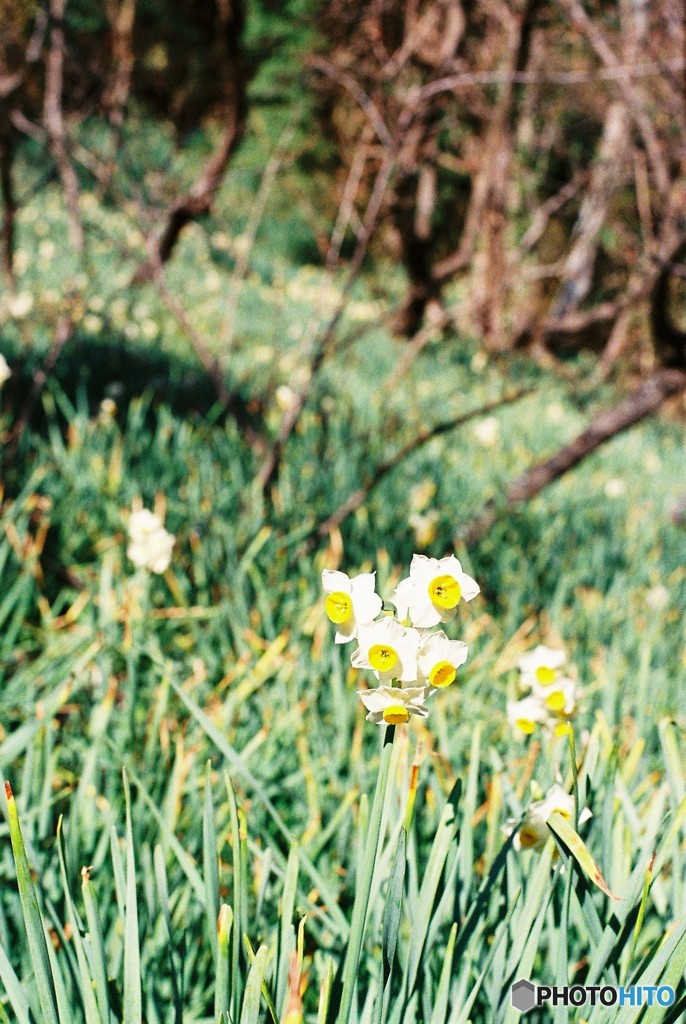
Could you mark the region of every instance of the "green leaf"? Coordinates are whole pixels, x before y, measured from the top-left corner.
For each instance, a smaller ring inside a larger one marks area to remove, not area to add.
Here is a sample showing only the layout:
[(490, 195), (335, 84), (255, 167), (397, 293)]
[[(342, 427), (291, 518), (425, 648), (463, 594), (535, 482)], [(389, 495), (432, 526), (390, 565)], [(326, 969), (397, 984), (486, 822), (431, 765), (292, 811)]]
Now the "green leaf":
[(33, 969), (38, 997), (45, 1024), (59, 1024), (56, 995), (45, 934), (44, 924), (32, 878), (18, 817), (15, 800), (9, 782), (5, 781), (4, 786), (12, 849), (17, 873), (17, 880), (22, 911), (29, 947), (29, 955)]
[(588, 879), (610, 898), (614, 900), (621, 900), (609, 890), (601, 872), (580, 836), (563, 816), (555, 811), (547, 820), (547, 824), (552, 831), (563, 843)]
[(125, 769), (123, 775), (126, 809), (126, 899), (124, 945), (124, 975), (123, 1024), (142, 1024), (141, 964), (140, 959), (137, 894), (136, 889), (136, 871), (129, 785)]

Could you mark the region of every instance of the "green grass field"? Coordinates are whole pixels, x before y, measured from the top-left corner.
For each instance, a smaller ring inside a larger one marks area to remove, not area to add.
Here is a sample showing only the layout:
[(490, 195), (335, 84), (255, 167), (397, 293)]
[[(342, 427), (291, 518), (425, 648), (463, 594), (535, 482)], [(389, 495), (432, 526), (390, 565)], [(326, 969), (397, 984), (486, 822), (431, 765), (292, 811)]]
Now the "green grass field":
[[(371, 274), (358, 282), (334, 351), (316, 381), (268, 505), (252, 485), (259, 460), (231, 419), (202, 418), (151, 396), (135, 365), (107, 384), (121, 406), (114, 420), (99, 413), (98, 347), (111, 340), (168, 357), (174, 383), (194, 372), (189, 342), (151, 286), (130, 290), (129, 275), (144, 251), (134, 212), (106, 211), (87, 198), (83, 216), (121, 236), (121, 250), (95, 245), (88, 275), (59, 257), (65, 221), (55, 195), (22, 208), (18, 291), (32, 301), (2, 296), (3, 351), (11, 365), (32, 340), (26, 374), (47, 346), (54, 314), (69, 295), (79, 328), (43, 394), (42, 409), (4, 473), (0, 528), (0, 771), (13, 790), (0, 838), (0, 1019), (25, 1024), (135, 1024), (266, 1021), (315, 1024), (509, 1024), (520, 1017), (510, 1004), (511, 982), (666, 985), (677, 992), (673, 1006), (550, 1008), (549, 1021), (603, 1024), (682, 1020), (686, 1004), (685, 541), (668, 514), (683, 490), (683, 426), (667, 414), (621, 435), (467, 551), (455, 540), (469, 518), (535, 460), (553, 453), (613, 397), (612, 387), (590, 385), (591, 363), (569, 363), (569, 382), (521, 360), (484, 361), (468, 338), (429, 344), (403, 376), (396, 375), (405, 345), (374, 324), (379, 309)], [(356, 690), (374, 679), (350, 667), (351, 646), (335, 646), (320, 581), (322, 568), (376, 572), (379, 592), (388, 599), (416, 551), (441, 557), (454, 551), (483, 590), (445, 631), (468, 642), (471, 652), (455, 683), (432, 699), (430, 717), (396, 728), (392, 745), (365, 718)], [(247, 400), (260, 399), (271, 434), (279, 428), (279, 386), (297, 386), (306, 357), (300, 346), (314, 308), (339, 288), (282, 241), (292, 238), (281, 195), (258, 233), (226, 360), (230, 381)], [(167, 276), (198, 329), (218, 346), (224, 338), (237, 223), (221, 204), (207, 230), (188, 230)], [(565, 647), (584, 693), (572, 720), (576, 761), (566, 737), (515, 736), (507, 720), (507, 701), (519, 696), (517, 659), (540, 642)], [(532, 395), (431, 441), (392, 471), (330, 540), (306, 549), (307, 533), (419, 430), (481, 406), (525, 385)], [(593, 813), (574, 836), (561, 827), (541, 851), (517, 849), (506, 827), (558, 781)], [(138, 500), (161, 513), (176, 542), (169, 568), (160, 575), (136, 568), (126, 554), (128, 513)], [(9, 428), (11, 382), (0, 397), (1, 429)]]

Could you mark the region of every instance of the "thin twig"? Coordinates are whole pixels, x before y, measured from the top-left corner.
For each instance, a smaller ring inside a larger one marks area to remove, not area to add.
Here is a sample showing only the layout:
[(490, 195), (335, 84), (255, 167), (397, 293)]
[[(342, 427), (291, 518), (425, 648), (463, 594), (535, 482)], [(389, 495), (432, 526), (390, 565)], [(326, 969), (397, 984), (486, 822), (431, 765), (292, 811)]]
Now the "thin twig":
[(391, 456), (377, 465), (373, 473), (369, 475), (363, 484), (349, 495), (341, 505), (325, 519), (313, 527), (308, 537), (308, 546), (312, 547), (317, 539), (324, 538), (362, 505), (373, 491), (389, 473), (430, 441), (463, 425), (528, 396), (533, 393), (533, 388), (528, 387), (514, 392), (503, 397), (429, 428), (424, 428), (407, 444)]

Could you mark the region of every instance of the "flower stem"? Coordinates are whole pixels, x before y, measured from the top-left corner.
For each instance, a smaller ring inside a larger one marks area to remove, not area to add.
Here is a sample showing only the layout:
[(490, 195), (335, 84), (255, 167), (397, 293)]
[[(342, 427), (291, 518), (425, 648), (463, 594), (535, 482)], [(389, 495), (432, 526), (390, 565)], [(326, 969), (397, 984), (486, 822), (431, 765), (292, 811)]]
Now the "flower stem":
[(385, 735), (367, 834), (367, 856), (361, 864), (361, 870), (357, 880), (348, 945), (346, 950), (341, 997), (337, 1020), (342, 1024), (348, 1024), (359, 970), (359, 965), (364, 936), (369, 899), (379, 847), (383, 809), (387, 793), (395, 728), (390, 726)]

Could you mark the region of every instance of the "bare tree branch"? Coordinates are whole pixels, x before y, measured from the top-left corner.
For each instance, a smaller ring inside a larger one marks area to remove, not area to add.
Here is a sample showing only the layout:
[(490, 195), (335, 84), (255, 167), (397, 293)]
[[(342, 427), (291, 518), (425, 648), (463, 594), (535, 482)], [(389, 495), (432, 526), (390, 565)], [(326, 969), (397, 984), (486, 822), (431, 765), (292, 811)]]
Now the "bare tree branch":
[(422, 428), (414, 438), (394, 454), (377, 465), (375, 469), (356, 490), (352, 492), (336, 510), (313, 528), (309, 537), (308, 547), (312, 547), (317, 539), (324, 538), (362, 505), (385, 477), (409, 457), (433, 439), (451, 431), (473, 420), (478, 419), (496, 410), (520, 400), (533, 392), (533, 388), (524, 388), (439, 424), (431, 428)]
[(50, 41), (46, 61), (46, 71), (43, 115), (45, 127), (48, 135), (50, 151), (56, 163), (63, 190), (68, 216), (70, 241), (77, 253), (82, 255), (84, 248), (84, 237), (79, 208), (79, 189), (77, 176), (70, 159), (67, 135), (64, 122), (62, 97), (65, 47), (64, 19), (66, 0), (49, 0), (50, 26)]
[(599, 414), (586, 429), (552, 457), (535, 465), (511, 483), (507, 489), (502, 503), (488, 502), (481, 513), (464, 528), (461, 536), (469, 545), (478, 542), (498, 520), (540, 493), (545, 488), (563, 475), (604, 444), (658, 409), (668, 399), (686, 390), (686, 373), (679, 370), (662, 369), (657, 371), (641, 384), (615, 408)]

